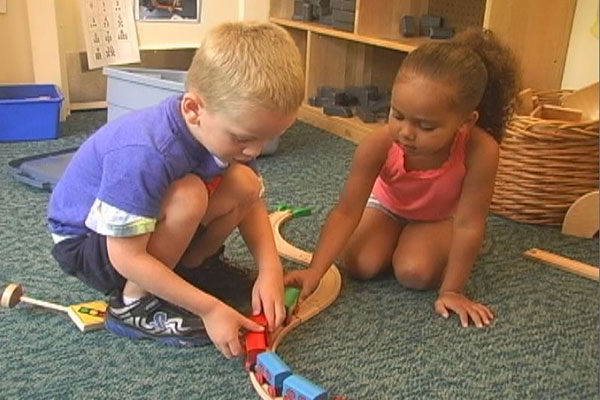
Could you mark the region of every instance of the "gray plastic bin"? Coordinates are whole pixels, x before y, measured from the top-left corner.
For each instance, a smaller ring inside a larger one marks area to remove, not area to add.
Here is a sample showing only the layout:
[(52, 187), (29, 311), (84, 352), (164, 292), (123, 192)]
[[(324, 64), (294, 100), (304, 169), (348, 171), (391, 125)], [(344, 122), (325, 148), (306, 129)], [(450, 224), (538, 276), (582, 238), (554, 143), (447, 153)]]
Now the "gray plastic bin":
[[(158, 103), (165, 98), (185, 91), (184, 86), (187, 71), (122, 67), (104, 67), (103, 72), (107, 77), (107, 86), (108, 122), (130, 111), (147, 107)], [(268, 142), (262, 151), (261, 155), (273, 154), (278, 149), (279, 138)]]

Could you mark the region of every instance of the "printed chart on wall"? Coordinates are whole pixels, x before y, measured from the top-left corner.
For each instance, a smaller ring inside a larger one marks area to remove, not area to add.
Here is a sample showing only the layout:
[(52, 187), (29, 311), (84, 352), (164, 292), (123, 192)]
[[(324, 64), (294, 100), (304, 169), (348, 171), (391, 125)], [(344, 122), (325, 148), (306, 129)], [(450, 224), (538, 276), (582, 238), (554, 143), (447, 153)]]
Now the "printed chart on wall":
[(109, 65), (139, 62), (140, 56), (134, 19), (134, 15), (131, 1), (125, 0), (83, 0), (82, 15), (89, 69), (97, 68)]
[(149, 22), (153, 21), (162, 22), (186, 22), (199, 23), (201, 18), (202, 0), (136, 0), (135, 7), (135, 15), (136, 19), (142, 22)]

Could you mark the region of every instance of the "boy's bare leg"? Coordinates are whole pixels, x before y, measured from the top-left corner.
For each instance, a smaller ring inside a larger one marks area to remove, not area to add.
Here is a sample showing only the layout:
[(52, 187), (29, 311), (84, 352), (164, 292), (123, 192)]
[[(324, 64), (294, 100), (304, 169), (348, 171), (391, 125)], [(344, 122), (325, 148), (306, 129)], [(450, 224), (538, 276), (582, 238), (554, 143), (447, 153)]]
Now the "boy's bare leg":
[(219, 248), (231, 234), (244, 218), (250, 208), (256, 201), (260, 201), (261, 183), (255, 172), (245, 165), (235, 164), (229, 167), (215, 193), (210, 197), (207, 211), (202, 223), (206, 228), (203, 232), (199, 232), (192, 240), (181, 261), (184, 267), (192, 268), (200, 266), (204, 260), (216, 253)]
[[(150, 236), (147, 247), (147, 252), (172, 269), (174, 268), (192, 239), (200, 222), (205, 216), (208, 203), (208, 194), (205, 184), (197, 175), (189, 174), (171, 184), (167, 191), (161, 206), (161, 210), (155, 230)], [(143, 296), (147, 293), (131, 281), (127, 281), (122, 293), (127, 297), (138, 298)]]
[(407, 225), (399, 238), (397, 247), (393, 257), (394, 274), (399, 282), (408, 287), (422, 290), (436, 288), (440, 286), (449, 254), (452, 239), (453, 219), (447, 219), (442, 221), (428, 222), (414, 222)]

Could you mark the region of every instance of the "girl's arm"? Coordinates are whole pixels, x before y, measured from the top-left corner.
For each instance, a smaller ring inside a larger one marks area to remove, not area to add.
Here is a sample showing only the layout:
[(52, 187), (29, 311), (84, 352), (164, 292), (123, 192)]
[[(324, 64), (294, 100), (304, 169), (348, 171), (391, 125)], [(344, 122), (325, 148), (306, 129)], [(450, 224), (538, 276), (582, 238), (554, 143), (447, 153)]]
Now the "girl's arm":
[(479, 128), (474, 127), (468, 146), (466, 160), (467, 174), (463, 183), (462, 192), (454, 219), (453, 237), (448, 261), (440, 289), (440, 294), (447, 292), (462, 293), (466, 285), (471, 270), (474, 264), (484, 236), (486, 220), (493, 192), (499, 157), (499, 146), (491, 136)]
[(338, 203), (331, 211), (324, 224), (311, 263), (310, 268), (321, 276), (325, 273), (335, 259), (343, 249), (359, 222), (375, 181), (387, 157), (388, 152), (393, 142), (386, 124), (363, 140), (355, 152), (348, 177)]

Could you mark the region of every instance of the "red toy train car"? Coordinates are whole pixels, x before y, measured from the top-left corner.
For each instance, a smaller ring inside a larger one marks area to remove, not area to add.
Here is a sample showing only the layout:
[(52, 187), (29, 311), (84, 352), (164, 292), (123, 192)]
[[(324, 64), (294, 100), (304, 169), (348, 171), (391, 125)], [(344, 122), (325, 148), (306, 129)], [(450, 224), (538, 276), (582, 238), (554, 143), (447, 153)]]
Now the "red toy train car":
[[(261, 332), (247, 332), (245, 336), (245, 345), (246, 357), (244, 366), (247, 371), (253, 370), (255, 365), (258, 354), (266, 351), (267, 347), (267, 330)], [(255, 322), (267, 328), (268, 323), (263, 313), (248, 317)]]

